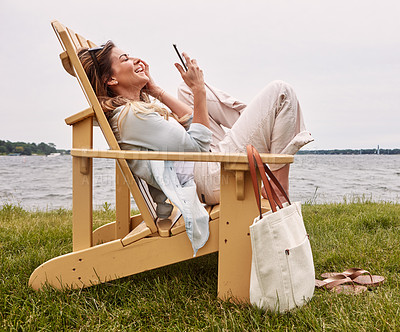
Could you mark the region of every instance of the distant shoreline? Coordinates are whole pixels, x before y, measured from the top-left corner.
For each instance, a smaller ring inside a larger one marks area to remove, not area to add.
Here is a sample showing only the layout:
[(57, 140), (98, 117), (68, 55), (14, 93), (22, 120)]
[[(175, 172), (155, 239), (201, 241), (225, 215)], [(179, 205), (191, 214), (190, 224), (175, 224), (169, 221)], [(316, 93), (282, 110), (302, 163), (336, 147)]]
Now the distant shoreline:
[[(0, 155), (18, 156), (21, 155), (69, 155), (71, 150), (57, 149), (54, 143), (46, 143), (42, 142), (38, 144), (34, 143), (19, 142), (15, 142), (0, 140)], [(327, 155), (359, 155), (364, 154), (370, 155), (374, 154), (379, 155), (396, 155), (400, 154), (400, 148), (392, 149), (386, 149), (378, 147), (379, 148), (367, 149), (331, 149), (309, 150), (301, 150), (297, 153), (300, 155), (310, 154)]]
[[(378, 154), (376, 150), (363, 149), (361, 150), (301, 150), (296, 153), (299, 155), (400, 155), (400, 149), (382, 149)], [(70, 155), (70, 150), (57, 150), (57, 153), (43, 154), (32, 154), (27, 156), (59, 156)], [(10, 153), (8, 154), (4, 153), (0, 153), (0, 156), (26, 156), (28, 155), (17, 153)]]
[(396, 155), (400, 154), (400, 149), (334, 149), (330, 150), (301, 150), (296, 154), (303, 155), (307, 154), (328, 155), (374, 155), (372, 154), (379, 155)]
[(18, 156), (25, 155), (23, 156), (36, 155), (54, 155), (69, 154), (71, 150), (56, 149), (55, 143), (46, 143), (42, 142), (38, 144), (34, 143), (29, 143), (18, 141), (20, 142), (15, 142), (0, 140), (0, 155)]

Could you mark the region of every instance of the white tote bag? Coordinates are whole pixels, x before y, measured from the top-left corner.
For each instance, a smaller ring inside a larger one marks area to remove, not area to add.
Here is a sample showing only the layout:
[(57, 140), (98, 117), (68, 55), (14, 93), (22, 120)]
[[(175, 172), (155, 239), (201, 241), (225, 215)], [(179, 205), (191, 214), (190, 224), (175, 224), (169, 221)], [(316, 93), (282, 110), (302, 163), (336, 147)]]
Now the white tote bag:
[[(302, 306), (313, 297), (315, 284), (315, 274), (311, 248), (308, 236), (304, 226), (300, 203), (291, 203), (281, 185), (266, 165), (262, 161), (257, 151), (253, 146), (249, 145), (247, 150), (252, 179), (260, 214), (254, 221), (250, 228), (252, 256), (250, 287), (250, 302), (260, 308), (283, 312)], [(260, 196), (256, 174), (256, 167), (253, 160), (256, 161), (272, 210), (263, 214), (261, 213)], [(270, 182), (272, 180), (286, 198), (287, 202), (281, 203)], [(270, 178), (266, 177), (266, 172)]]

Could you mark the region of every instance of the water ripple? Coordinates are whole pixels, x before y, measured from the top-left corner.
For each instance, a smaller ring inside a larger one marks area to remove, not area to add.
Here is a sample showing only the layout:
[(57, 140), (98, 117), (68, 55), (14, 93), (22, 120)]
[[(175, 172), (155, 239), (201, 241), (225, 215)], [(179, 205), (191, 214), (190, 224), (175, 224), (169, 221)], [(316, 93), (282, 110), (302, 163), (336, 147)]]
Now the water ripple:
[[(325, 202), (341, 202), (345, 199), (350, 200), (355, 197), (363, 197), (374, 200), (400, 203), (400, 155), (356, 155), (352, 156), (334, 155), (296, 155), (295, 162), (291, 165), (290, 182), (290, 194), (293, 201), (324, 203)], [(47, 209), (72, 208), (72, 160), (70, 156), (49, 157), (37, 156), (0, 156), (0, 207), (4, 202), (18, 204), (28, 209)], [(106, 159), (95, 159), (94, 163), (93, 192), (94, 207), (101, 207), (105, 201), (115, 206), (115, 161)]]

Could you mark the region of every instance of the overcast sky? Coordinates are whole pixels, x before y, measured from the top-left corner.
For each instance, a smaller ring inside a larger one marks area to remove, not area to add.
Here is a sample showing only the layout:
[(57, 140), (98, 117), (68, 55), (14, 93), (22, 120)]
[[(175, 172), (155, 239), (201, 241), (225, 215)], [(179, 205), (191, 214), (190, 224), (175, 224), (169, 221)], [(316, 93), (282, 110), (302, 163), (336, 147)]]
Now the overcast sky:
[[(70, 149), (71, 145), (71, 128), (64, 123), (64, 118), (84, 109), (88, 106), (76, 80), (64, 71), (58, 56), (62, 49), (50, 25), (51, 20), (55, 19), (98, 44), (110, 39), (129, 53), (148, 61), (153, 78), (168, 92), (175, 94), (180, 77), (173, 64), (177, 60), (171, 44), (176, 43), (181, 50), (196, 58), (204, 71), (207, 82), (230, 93), (246, 103), (267, 83), (276, 79), (284, 80), (294, 86), (304, 113), (307, 127), (316, 140), (305, 148), (314, 149), (374, 148), (379, 144), (381, 148), (400, 148), (400, 2), (396, 0), (337, 0), (333, 1), (309, 0), (249, 0), (241, 1), (229, 0), (164, 1), (76, 0), (60, 1), (54, 0), (36, 1), (0, 0), (1, 70), (1, 103), (0, 140), (55, 143), (58, 148)], [(95, 148), (105, 148), (106, 144), (96, 130)]]

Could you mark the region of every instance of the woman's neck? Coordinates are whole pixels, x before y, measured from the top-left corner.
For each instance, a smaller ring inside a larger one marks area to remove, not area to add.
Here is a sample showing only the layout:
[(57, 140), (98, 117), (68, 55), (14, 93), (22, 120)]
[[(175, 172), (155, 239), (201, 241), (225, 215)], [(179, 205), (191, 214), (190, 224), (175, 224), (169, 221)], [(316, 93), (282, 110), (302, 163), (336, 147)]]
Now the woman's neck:
[(138, 101), (142, 100), (140, 98), (140, 91), (136, 91), (134, 92), (133, 92), (122, 94), (121, 95), (133, 101)]
[(119, 88), (121, 89), (115, 89), (117, 90), (115, 92), (119, 95), (129, 99), (133, 101), (139, 101), (141, 100), (140, 95), (141, 90), (135, 89), (123, 89)]

